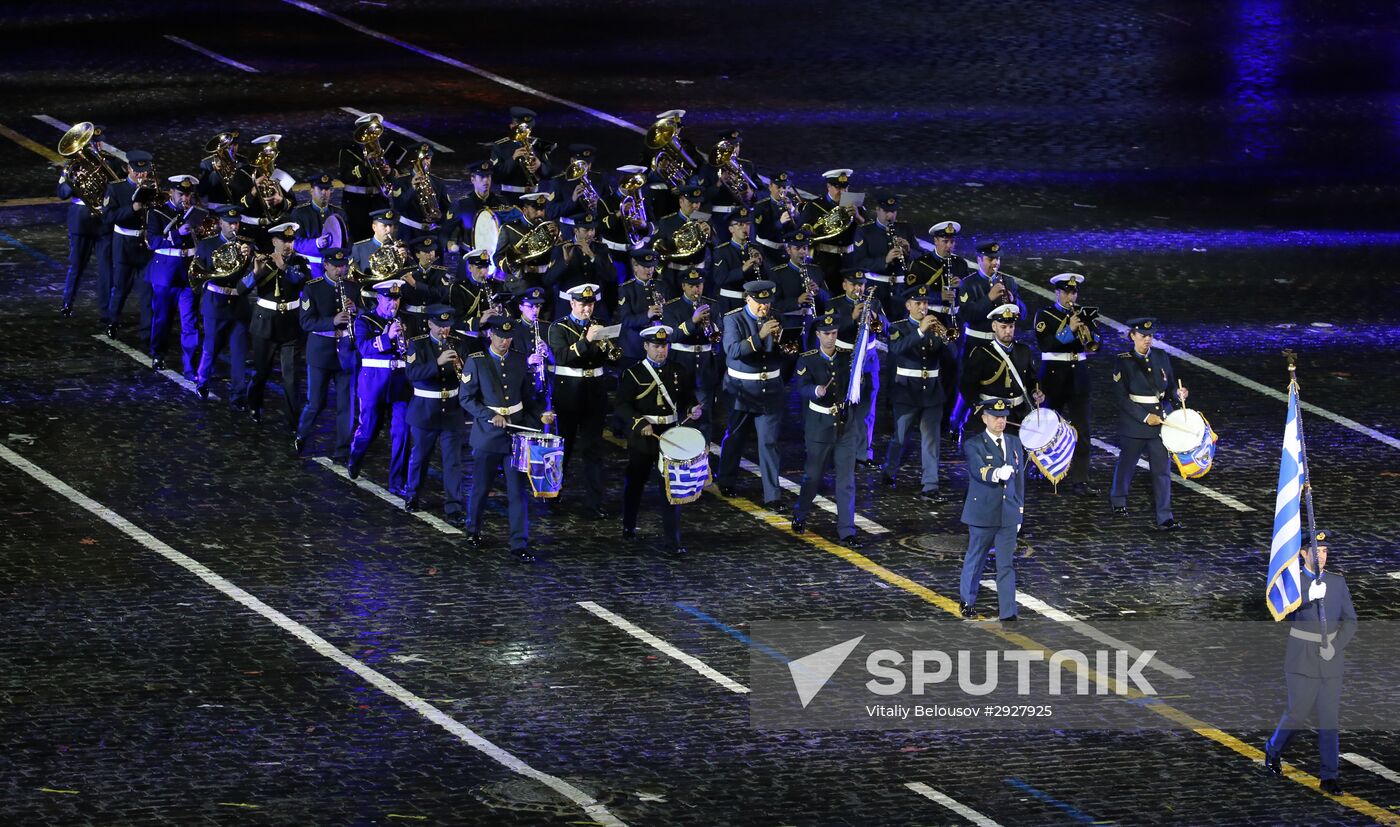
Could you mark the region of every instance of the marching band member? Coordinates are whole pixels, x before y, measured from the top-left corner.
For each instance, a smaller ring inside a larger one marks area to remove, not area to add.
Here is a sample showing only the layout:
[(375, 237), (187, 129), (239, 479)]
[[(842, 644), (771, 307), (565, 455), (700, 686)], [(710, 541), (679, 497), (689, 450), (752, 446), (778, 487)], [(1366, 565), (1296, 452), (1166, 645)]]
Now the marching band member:
[[(210, 278), (205, 283), (200, 301), (203, 318), (203, 343), (195, 387), (202, 399), (207, 399), (216, 361), (220, 351), (227, 347), (230, 361), (229, 404), (236, 410), (245, 410), (247, 378), (245, 367), (249, 345), (249, 325), (251, 318), (251, 308), (238, 286), (223, 279)], [(220, 234), (198, 242), (194, 258), (206, 272), (213, 269), (211, 256), (215, 250), (238, 239), (237, 234), (242, 224), (240, 207), (226, 205), (217, 211)]]
[(405, 376), (413, 386), (407, 414), (412, 440), (404, 509), (412, 513), (421, 507), (420, 494), (426, 481), (431, 452), (436, 445), (440, 448), (445, 499), (444, 513), (453, 518), (462, 511), (461, 439), (465, 426), (457, 398), (466, 374), (461, 340), (453, 335), (454, 313), (449, 305), (434, 304), (427, 309), (428, 334), (409, 340)]
[(292, 208), (289, 220), (299, 225), (298, 236), (295, 246), (298, 253), (307, 261), (313, 279), (323, 275), (323, 250), (332, 246), (335, 239), (326, 231), (326, 223), (333, 215), (342, 222), (342, 229), (348, 232), (348, 217), (345, 210), (330, 203), (334, 188), (334, 179), (327, 173), (321, 172), (313, 175), (310, 180), (310, 201)]
[(764, 262), (770, 266), (779, 266), (788, 259), (784, 242), (787, 234), (799, 228), (804, 208), (803, 202), (791, 185), (791, 174), (787, 171), (782, 171), (767, 179), (768, 193), (766, 197), (754, 203), (752, 208), (755, 228), (754, 239), (764, 250)]
[(660, 322), (666, 300), (661, 280), (657, 274), (658, 256), (651, 248), (641, 248), (631, 252), (633, 278), (619, 287), (618, 319), (621, 325), (620, 344), (622, 351), (622, 362), (619, 366), (624, 368), (644, 358), (644, 351), (640, 334), (642, 330)]
[(875, 294), (883, 306), (892, 306), (891, 301), (903, 291), (905, 278), (918, 255), (920, 248), (914, 233), (908, 224), (898, 224), (899, 196), (891, 194), (881, 194), (875, 198), (875, 220), (859, 227), (854, 238), (853, 268), (865, 273), (866, 281), (874, 285)]
[(1119, 412), (1117, 431), (1119, 448), (1109, 500), (1116, 515), (1128, 514), (1127, 499), (1140, 456), (1146, 451), (1154, 495), (1155, 517), (1158, 528), (1167, 531), (1182, 529), (1184, 524), (1174, 518), (1171, 507), (1171, 489), (1169, 456), (1160, 438), (1160, 431), (1174, 399), (1184, 406), (1189, 392), (1178, 385), (1169, 356), (1163, 351), (1152, 347), (1157, 326), (1155, 318), (1144, 317), (1126, 320), (1132, 348), (1116, 356), (1113, 365), (1114, 394)]
[(469, 543), (474, 547), (481, 547), (481, 529), (488, 492), (499, 471), (505, 475), (508, 506), (511, 551), (524, 562), (534, 562), (528, 540), (528, 519), (529, 483), (524, 473), (511, 465), (512, 443), (509, 425), (536, 428), (555, 423), (555, 413), (544, 409), (544, 399), (535, 393), (535, 378), (523, 355), (511, 348), (518, 324), (507, 317), (495, 316), (484, 324), (491, 344), (468, 359), (461, 378), (460, 405), (475, 421), (470, 436), (473, 460), (472, 480), (465, 523)]
[(508, 200), (492, 189), (493, 171), (489, 159), (468, 164), (467, 170), (471, 189), (457, 201), (454, 211), (459, 223), (453, 234), (452, 242), (469, 249), (475, 247), (476, 220), (482, 210), (491, 210), (498, 225), (502, 217), (515, 211), (514, 199)]
[(801, 221), (805, 227), (816, 227), (823, 216), (838, 210), (847, 210), (850, 214), (845, 227), (836, 235), (814, 243), (812, 262), (825, 277), (823, 286), (833, 293), (838, 293), (842, 270), (849, 265), (854, 249), (854, 239), (857, 228), (866, 221), (858, 207), (846, 208), (840, 206), (840, 201), (849, 188), (850, 177), (854, 172), (850, 169), (833, 169), (822, 174), (827, 188), (822, 197), (806, 203)]
[(871, 302), (872, 334), (869, 338), (864, 365), (870, 374), (867, 386), (870, 402), (862, 425), (865, 433), (865, 452), (861, 458), (867, 465), (874, 465), (873, 434), (880, 387), (880, 360), (876, 334), (888, 328), (889, 322), (884, 310), (884, 303), (870, 294), (866, 279), (866, 273), (850, 268), (842, 276), (843, 294), (827, 302), (827, 311), (835, 314), (839, 324), (837, 348), (852, 352), (860, 335), (860, 325), (865, 312), (865, 300)]
[(570, 313), (551, 324), (548, 331), (548, 343), (554, 362), (550, 367), (554, 377), (554, 406), (558, 415), (558, 433), (565, 441), (565, 470), (575, 455), (582, 459), (583, 492), (581, 496), (585, 512), (600, 520), (609, 516), (603, 505), (602, 431), (609, 406), (604, 368), (617, 345), (604, 339), (602, 325), (592, 319), (600, 289), (597, 284), (585, 284), (575, 288), (571, 294)]
[(723, 345), (726, 364), (725, 389), (733, 399), (715, 483), (726, 497), (736, 494), (736, 479), (751, 423), (757, 436), (760, 474), (765, 508), (776, 509), (780, 504), (778, 439), (786, 398), (782, 370), (785, 359), (777, 345), (782, 323), (772, 315), (777, 286), (771, 280), (755, 280), (745, 284), (745, 307), (727, 313), (723, 318)]
[(390, 448), (388, 491), (407, 500), (409, 447), (408, 406), (414, 394), (405, 374), (408, 337), (406, 328), (397, 316), (403, 281), (392, 279), (378, 282), (371, 288), (376, 300), (371, 310), (355, 315), (353, 342), (360, 356), (355, 395), (359, 412), (346, 466), (351, 479), (358, 478), (362, 460), (384, 417), (388, 416)]
[(1041, 358), (1040, 386), (1045, 395), (1047, 406), (1059, 412), (1076, 430), (1079, 435), (1068, 474), (1072, 494), (1080, 495), (1100, 492), (1088, 483), (1088, 469), (1090, 434), (1090, 373), (1087, 358), (1101, 344), (1101, 337), (1075, 306), (1084, 276), (1073, 273), (1061, 273), (1049, 279), (1056, 296), (1055, 306), (1037, 310), (1034, 327)]
[[(658, 439), (672, 428), (701, 416), (701, 407), (694, 395), (694, 380), (689, 371), (668, 358), (674, 330), (666, 325), (653, 325), (640, 332), (645, 352), (644, 358), (621, 373), (617, 393), (617, 413), (628, 430), (628, 461), (624, 485), (623, 538), (630, 541), (636, 538), (636, 527), (643, 491), (649, 481), (655, 480), (659, 488), (663, 486), (658, 467), (660, 449)], [(682, 545), (679, 525), (681, 506), (667, 503), (660, 506), (666, 546), (673, 555), (682, 555), (687, 551)]]
[(743, 306), (743, 283), (766, 277), (762, 247), (751, 240), (755, 215), (752, 209), (740, 206), (728, 213), (725, 220), (730, 240), (712, 250), (712, 282), (709, 288), (718, 293), (721, 308), (726, 312)]
[[(710, 261), (710, 243), (704, 243), (694, 252), (683, 253), (671, 248), (674, 237), (686, 225), (699, 219), (698, 215), (703, 205), (705, 194), (703, 187), (696, 185), (687, 185), (676, 190), (678, 205), (677, 211), (664, 216), (657, 221), (655, 237), (658, 251), (665, 252), (665, 267), (660, 279), (667, 299), (680, 294), (678, 275), (692, 268), (708, 273)], [(713, 232), (707, 228), (704, 232)]]
[[(970, 404), (998, 399), (1012, 399), (1011, 422), (1017, 426), (1032, 409), (1043, 403), (1044, 397), (1037, 383), (1040, 361), (1028, 344), (1015, 341), (1015, 328), (1021, 312), (1016, 304), (1003, 304), (986, 315), (992, 329), (992, 340), (975, 345), (965, 361), (960, 378), (961, 397)], [(974, 433), (980, 426), (980, 421), (969, 421), (967, 425)]]
[(921, 477), (921, 499), (936, 504), (946, 501), (940, 490), (939, 463), (941, 422), (946, 395), (942, 386), (941, 365), (948, 345), (935, 328), (942, 322), (928, 310), (930, 298), (937, 293), (927, 285), (908, 286), (903, 293), (907, 316), (890, 326), (888, 335), (890, 356), (894, 360), (895, 372), (889, 394), (893, 407), (894, 429), (882, 468), (882, 484), (893, 487), (904, 450), (905, 441), (910, 428), (917, 423), (920, 439)]
[(455, 223), (452, 203), (449, 199), (445, 182), (431, 173), (433, 147), (424, 141), (411, 151), (405, 162), (412, 165), (410, 171), (395, 179), (391, 193), (403, 237), (435, 236), (440, 246), (446, 242), (445, 236)]
[[(108, 185), (103, 202), (103, 220), (114, 234), (111, 246), (111, 282), (105, 296), (101, 294), (103, 285), (99, 284), (99, 312), (109, 338), (115, 338), (120, 325), (119, 317), (136, 282), (137, 274), (146, 266), (151, 254), (143, 239), (148, 203), (135, 197), (142, 188), (152, 169), (152, 156), (147, 151), (133, 150), (128, 153), (128, 174), (126, 178)], [(148, 307), (141, 314), (144, 321), (149, 311)]]
[[(574, 238), (556, 246), (551, 252), (549, 265), (543, 276), (542, 285), (554, 297), (552, 318), (560, 318), (569, 312), (569, 296), (572, 290), (582, 284), (603, 284), (603, 306), (610, 306), (608, 284), (616, 284), (616, 272), (607, 249), (596, 241), (599, 223), (595, 214), (589, 213), (578, 217), (574, 220)], [(610, 295), (615, 299), (617, 294), (615, 286)]]
[(690, 270), (681, 278), (682, 295), (668, 302), (663, 310), (662, 323), (673, 328), (675, 332), (670, 345), (670, 360), (684, 368), (695, 378), (697, 399), (701, 407), (701, 415), (695, 420), (695, 427), (701, 431), (709, 445), (713, 440), (714, 410), (717, 403), (723, 372), (723, 358), (715, 339), (722, 335), (714, 302), (703, 295), (704, 277), (698, 270)]
[[(111, 253), (112, 229), (103, 219), (100, 204), (87, 205), (78, 197), (69, 176), (72, 165), (65, 165), (58, 182), (56, 195), (60, 199), (70, 201), (67, 211), (68, 261), (60, 315), (69, 317), (83, 275), (94, 256), (98, 272), (98, 304), (100, 310), (105, 310), (107, 297), (110, 293), (112, 257)], [(93, 126), (92, 146), (114, 170), (119, 162), (105, 151), (104, 127), (97, 125)], [(104, 326), (109, 322), (103, 317)]]
[(446, 270), (436, 264), (440, 243), (437, 236), (427, 235), (415, 237), (405, 245), (409, 252), (409, 265), (393, 276), (404, 280), (401, 301), (401, 316), (408, 328), (411, 336), (418, 336), (426, 332), (426, 315), (430, 306), (446, 302), (448, 297), (449, 279)]
[(374, 135), (374, 142), (378, 145), (380, 157), (376, 160), (369, 156), (370, 145), (354, 140), (340, 150), (339, 161), (340, 178), (343, 184), (342, 200), (348, 231), (354, 237), (364, 237), (371, 233), (370, 215), (374, 211), (391, 207), (390, 197), (380, 187), (391, 189), (394, 177), (390, 160), (403, 152), (391, 142), (378, 140), (384, 134), (381, 119), (377, 114), (371, 113), (358, 117), (355, 122), (356, 137)]
[(502, 226), (498, 238), (498, 247), (495, 253), (495, 259), (499, 268), (525, 281), (525, 286), (535, 286), (541, 284), (549, 266), (550, 259), (544, 256), (527, 264), (514, 264), (510, 259), (511, 252), (523, 239), (547, 220), (545, 216), (548, 205), (554, 198), (553, 192), (530, 191), (518, 195), (520, 211), (516, 219)]
[(772, 309), (782, 325), (782, 343), (795, 343), (798, 348), (807, 340), (807, 323), (819, 314), (827, 298), (821, 273), (810, 260), (811, 234), (805, 228), (788, 233), (785, 243), (788, 259), (783, 265), (771, 268), (769, 274), (775, 286), (775, 296)]
[(848, 391), (854, 379), (852, 353), (837, 346), (840, 317), (829, 312), (815, 322), (814, 329), (819, 347), (800, 355), (796, 370), (801, 398), (804, 402), (804, 427), (806, 462), (799, 496), (792, 512), (792, 531), (800, 534), (806, 530), (806, 520), (828, 464), (833, 465), (838, 541), (856, 547), (862, 544), (855, 527), (855, 464), (866, 451), (863, 420), (872, 403), (869, 368), (864, 369), (859, 397), (854, 405), (848, 406)]
[(485, 348), (484, 332), (486, 322), (497, 315), (499, 311), (492, 305), (492, 299), (501, 292), (501, 283), (491, 278), (492, 266), (489, 250), (474, 249), (461, 258), (459, 277), (453, 280), (447, 293), (448, 302), (454, 309), (458, 323), (458, 328), (466, 339), (464, 345), (468, 356)]
[(372, 233), (371, 237), (357, 241), (352, 245), (351, 252), (352, 268), (356, 273), (370, 273), (370, 256), (381, 247), (390, 244), (394, 241), (398, 225), (398, 214), (391, 209), (386, 208), (370, 212), (370, 218)]
[(306, 262), (293, 251), (297, 225), (288, 221), (268, 229), (272, 247), (272, 254), (255, 256), (254, 265), (241, 283), (242, 292), (253, 294), (253, 312), (249, 327), (254, 373), (248, 392), (248, 402), (251, 418), (261, 424), (265, 388), (274, 361), (279, 356), (284, 399), (288, 414), (288, 430), (294, 430), (298, 415), (298, 382), (295, 357), (298, 342), (302, 337), (298, 311), (301, 305), (299, 294), (301, 285), (311, 277)]
[(539, 144), (538, 137), (530, 136), (531, 147), (515, 139), (521, 126), (533, 130), (536, 124), (537, 116), (534, 111), (524, 107), (512, 106), (509, 111), (510, 119), (507, 136), (497, 140), (491, 147), (491, 159), (495, 183), (501, 193), (516, 194), (535, 191), (540, 182), (548, 180), (553, 172), (548, 160), (548, 148)]
[(145, 270), (145, 277), (150, 286), (152, 315), (149, 348), (153, 370), (164, 370), (164, 356), (171, 323), (178, 309), (183, 374), (187, 379), (195, 377), (196, 355), (199, 345), (199, 332), (195, 309), (196, 301), (188, 279), (188, 270), (196, 245), (193, 224), (207, 214), (204, 210), (191, 207), (197, 178), (190, 175), (176, 175), (169, 179), (167, 189), (169, 200), (162, 205), (151, 205), (146, 211), (146, 238), (153, 255)]
[(333, 382), (335, 397), (335, 442), (331, 457), (338, 462), (347, 462), (352, 441), (352, 415), (357, 355), (352, 337), (352, 323), (357, 310), (353, 297), (356, 289), (346, 283), (349, 257), (343, 248), (322, 249), (323, 275), (308, 281), (302, 287), (299, 321), (302, 329), (308, 336), (305, 352), (307, 367), (307, 401), (302, 410), (293, 442), (293, 453), (300, 455), (320, 413), (325, 408), (327, 391)]

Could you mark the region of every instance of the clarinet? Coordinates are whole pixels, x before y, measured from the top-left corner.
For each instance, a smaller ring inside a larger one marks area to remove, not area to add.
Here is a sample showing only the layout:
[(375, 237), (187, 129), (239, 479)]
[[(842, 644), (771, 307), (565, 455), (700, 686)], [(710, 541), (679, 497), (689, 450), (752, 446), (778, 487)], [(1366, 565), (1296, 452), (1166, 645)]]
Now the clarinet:
[(906, 256), (903, 251), (903, 246), (898, 243), (900, 238), (897, 234), (895, 222), (891, 221), (886, 228), (888, 243), (890, 248), (899, 252), (897, 257), (893, 264), (893, 269), (890, 274), (892, 284), (897, 284), (901, 282), (907, 268)]

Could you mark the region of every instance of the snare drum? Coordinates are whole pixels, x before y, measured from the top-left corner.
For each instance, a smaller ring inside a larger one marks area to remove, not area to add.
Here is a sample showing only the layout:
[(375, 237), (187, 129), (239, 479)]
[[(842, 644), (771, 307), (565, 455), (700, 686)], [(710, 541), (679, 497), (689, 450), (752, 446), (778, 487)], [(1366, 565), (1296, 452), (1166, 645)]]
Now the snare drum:
[(682, 426), (672, 428), (659, 435), (660, 451), (658, 466), (668, 502), (674, 506), (695, 501), (699, 498), (710, 477), (709, 461), (707, 441), (702, 433), (696, 429)]
[(1213, 465), (1218, 437), (1204, 416), (1198, 411), (1182, 407), (1167, 414), (1160, 432), (1161, 439), (1184, 479), (1193, 479), (1205, 476)]
[(526, 474), (529, 480), (533, 496), (537, 498), (550, 498), (557, 497), (562, 487), (564, 456), (564, 439), (556, 435), (539, 433), (515, 433), (512, 438), (512, 468)]
[(1077, 431), (1057, 411), (1047, 408), (1036, 408), (1028, 414), (1020, 426), (1020, 440), (1035, 465), (1050, 482), (1057, 485), (1069, 472), (1077, 442)]

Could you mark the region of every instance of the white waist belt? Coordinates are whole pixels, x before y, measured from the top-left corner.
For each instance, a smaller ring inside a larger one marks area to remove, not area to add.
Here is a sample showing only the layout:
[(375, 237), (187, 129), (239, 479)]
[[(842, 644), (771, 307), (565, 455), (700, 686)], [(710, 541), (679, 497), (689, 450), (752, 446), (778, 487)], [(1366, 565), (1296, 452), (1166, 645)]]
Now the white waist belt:
[(705, 265), (703, 261), (692, 263), (667, 262), (666, 268), (673, 270), (685, 270), (694, 269), (703, 270)]
[(130, 237), (141, 237), (141, 230), (134, 230), (123, 227), (119, 225), (114, 225), (113, 229), (117, 234)]
[(951, 314), (954, 310), (951, 306), (944, 304), (932, 304), (928, 305), (928, 310), (935, 311), (947, 314)]
[(711, 207), (711, 213), (722, 214), (733, 212), (736, 208), (736, 206), (730, 205), (715, 205)]
[(786, 248), (783, 243), (771, 241), (760, 236), (759, 236), (754, 239), (762, 245), (775, 250), (782, 251)]
[(1043, 360), (1073, 362), (1082, 361), (1087, 358), (1086, 354), (1081, 352), (1043, 352), (1041, 355)]
[(289, 302), (280, 303), (270, 300), (261, 298), (257, 298), (255, 301), (258, 306), (264, 308), (282, 312), (299, 308), (301, 305), (300, 299)]
[(839, 246), (831, 244), (816, 244), (813, 249), (817, 252), (821, 252), (833, 254), (844, 254), (853, 252), (853, 245)]
[(342, 188), (344, 193), (357, 194), (367, 194), (371, 191), (368, 187), (353, 185), (346, 185)]
[(502, 192), (518, 193), (522, 193), (531, 191), (531, 189), (527, 187), (514, 185), (505, 185), (503, 184), (498, 187)]
[(221, 286), (206, 282), (205, 289), (210, 292), (230, 296), (237, 296), (238, 292), (236, 288)]
[(310, 263), (319, 264), (323, 264), (323, 258), (318, 256), (304, 255), (303, 253), (302, 257)]
[(194, 249), (166, 248), (154, 249), (153, 252), (160, 255), (175, 257), (189, 257), (194, 255)]
[(341, 338), (349, 335), (348, 329), (343, 330), (325, 331), (311, 331), (311, 334), (329, 338)]
[(677, 418), (674, 414), (665, 416), (656, 416), (644, 415), (643, 418), (649, 423), (655, 425), (667, 425), (677, 423)]
[(691, 353), (699, 353), (703, 352), (707, 353), (712, 351), (713, 345), (696, 345), (673, 342), (670, 346), (672, 350), (677, 351)]
[(263, 223), (260, 218), (244, 214), (240, 214), (240, 219), (241, 223), (247, 224), (255, 226), (259, 226)]
[(808, 406), (810, 409), (821, 414), (832, 415), (834, 406), (821, 406), (809, 401)]
[(733, 299), (743, 299), (745, 296), (744, 291), (721, 288), (718, 293), (722, 297)]
[(879, 283), (905, 284), (906, 277), (902, 275), (896, 276), (891, 276), (867, 271), (863, 274), (867, 280)]
[(499, 407), (487, 406), (490, 411), (502, 416), (509, 416), (523, 410), (523, 403), (516, 403), (515, 405), (507, 407)]
[(780, 374), (778, 370), (758, 372), (744, 372), (730, 366), (727, 370), (727, 374), (734, 378), (747, 381), (766, 381), (769, 379), (776, 379), (780, 378)]
[(405, 363), (397, 359), (367, 358), (369, 359), (362, 359), (360, 363), (361, 367), (388, 369), (399, 369), (404, 367)]
[(605, 239), (600, 239), (605, 247), (614, 251), (623, 252), (630, 249), (629, 245), (627, 244), (612, 241)]
[(605, 371), (601, 368), (581, 369), (554, 365), (550, 365), (549, 370), (559, 376), (583, 378), (590, 378), (602, 376)]
[(939, 368), (927, 369), (918, 369), (912, 368), (896, 367), (896, 375), (913, 378), (928, 379), (938, 378), (940, 374)]
[(424, 224), (414, 221), (403, 216), (400, 216), (399, 221), (403, 224), (412, 228), (421, 230), (425, 228)]
[(1162, 399), (1158, 396), (1153, 396), (1134, 394), (1129, 394), (1128, 398), (1132, 401), (1142, 404), (1151, 405), (1157, 405)]
[[(1292, 637), (1311, 642), (1318, 643), (1322, 642), (1322, 633), (1305, 631), (1297, 628), (1290, 628), (1289, 635)], [(1327, 637), (1329, 644), (1336, 639), (1339, 631), (1327, 632)]]
[(974, 338), (988, 340), (992, 340), (994, 337), (991, 332), (987, 332), (975, 330), (970, 327), (965, 326), (964, 331), (967, 336)]
[(421, 314), (426, 312), (426, 306), (418, 305), (409, 305), (402, 308), (402, 312)]
[(414, 395), (418, 397), (436, 399), (446, 399), (458, 396), (458, 388), (453, 388), (449, 390), (428, 390), (415, 387), (413, 390)]

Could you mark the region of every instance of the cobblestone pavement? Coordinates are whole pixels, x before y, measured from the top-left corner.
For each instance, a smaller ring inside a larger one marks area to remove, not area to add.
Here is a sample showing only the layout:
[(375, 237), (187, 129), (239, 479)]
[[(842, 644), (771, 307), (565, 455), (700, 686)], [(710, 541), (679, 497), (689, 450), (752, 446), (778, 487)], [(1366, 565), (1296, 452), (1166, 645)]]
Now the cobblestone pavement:
[[(958, 521), (967, 472), (945, 444), (946, 506), (924, 508), (908, 466), (892, 492), (869, 469), (858, 472), (858, 511), (877, 528), (859, 554), (833, 545), (833, 516), (819, 510), (805, 539), (758, 505), (758, 480), (746, 475), (735, 499), (712, 493), (682, 510), (688, 557), (662, 556), (659, 516), (644, 513), (639, 542), (623, 544), (615, 521), (587, 521), (569, 500), (531, 507), (532, 540), (546, 560), (530, 568), (506, 558), (505, 542), (477, 551), (308, 458), (290, 457), (279, 404), (261, 427), (145, 368), (99, 333), (89, 280), (71, 320), (56, 317), (66, 251), (62, 207), (30, 202), (52, 196), (53, 173), (30, 148), (0, 140), (0, 447), (0, 612), (8, 634), (0, 649), (0, 822), (19, 824), (697, 824), (963, 824), (971, 818), (906, 786), (919, 783), (997, 824), (1356, 824), (1397, 819), (1400, 785), (1345, 761), (1346, 800), (1263, 774), (1256, 759), (1266, 732), (1171, 731), (917, 732), (761, 731), (750, 727), (746, 698), (584, 609), (596, 603), (743, 686), (748, 680), (747, 625), (761, 619), (953, 621), (966, 530)], [(1084, 300), (1115, 320), (1148, 313), (1161, 317), (1179, 375), (1221, 436), (1215, 469), (1193, 489), (1174, 483), (1173, 503), (1188, 532), (1154, 532), (1141, 474), (1128, 518), (1112, 518), (1102, 497), (1069, 497), (1032, 478), (1017, 570), (1022, 593), (1084, 620), (1260, 620), (1285, 404), (1251, 386), (1284, 389), (1283, 347), (1299, 350), (1316, 507), (1362, 619), (1395, 619), (1400, 592), (1397, 360), (1400, 302), (1387, 262), (1395, 253), (1394, 11), (1268, 0), (1218, 5), (1079, 3), (1051, 14), (1023, 0), (930, 11), (916, 5), (708, 6), (329, 2), (315, 5), (256, 0), (233, 9), (208, 3), (80, 12), (21, 2), (1, 25), (13, 45), (0, 60), (0, 125), (46, 147), (60, 132), (33, 116), (105, 122), (119, 147), (151, 149), (165, 174), (193, 168), (206, 137), (224, 124), (282, 134), (287, 168), (299, 177), (332, 160), (357, 107), (450, 146), (434, 167), (460, 189), (461, 168), (502, 131), (506, 105), (532, 105), (549, 140), (593, 142), (607, 167), (636, 160), (639, 137), (589, 112), (513, 90), (432, 56), (461, 61), (638, 125), (678, 105), (697, 136), (740, 125), (749, 157), (791, 169), (814, 190), (822, 169), (853, 166), (860, 188), (896, 188), (915, 227), (953, 217), (974, 241), (1001, 240), (1007, 271), (1036, 286), (1066, 268), (1088, 274)], [(1109, 486), (1114, 417), (1104, 356), (1095, 361), (1093, 482)], [(1343, 751), (1400, 771), (1400, 739), (1392, 732), (1343, 732)], [(280, 625), (153, 550), (163, 542), (285, 617)], [(792, 403), (783, 427), (782, 474), (801, 479), (800, 409)], [(26, 461), (109, 511), (95, 514), (24, 470)], [(260, 70), (246, 73), (164, 39), (168, 33)], [(604, 457), (611, 498), (620, 502), (623, 456), (614, 448)], [(1315, 777), (1316, 747), (1299, 738), (1287, 758)], [(386, 483), (382, 443), (365, 462), (367, 480)], [(549, 789), (556, 782), (597, 803), (592, 810)], [(492, 501), (488, 530), (504, 529), (504, 502)], [(310, 639), (366, 668), (350, 672)], [(144, 350), (131, 328), (116, 342)], [(329, 445), (326, 416), (312, 446)]]

